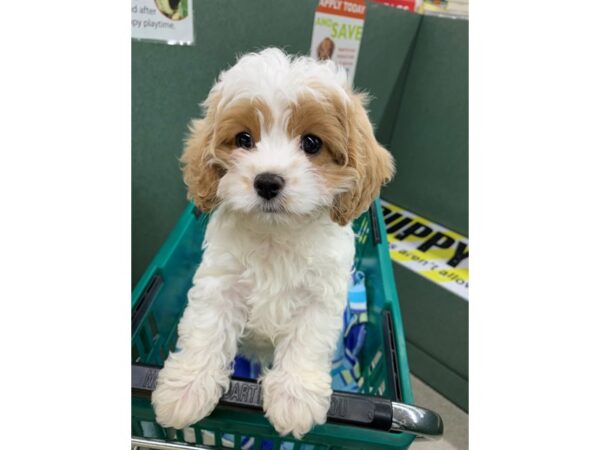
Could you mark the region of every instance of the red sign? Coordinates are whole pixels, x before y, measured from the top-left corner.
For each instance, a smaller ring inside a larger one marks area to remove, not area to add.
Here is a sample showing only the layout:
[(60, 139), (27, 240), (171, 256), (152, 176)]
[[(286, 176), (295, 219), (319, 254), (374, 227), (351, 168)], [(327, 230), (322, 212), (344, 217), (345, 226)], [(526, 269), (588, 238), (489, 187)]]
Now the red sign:
[(317, 8), (317, 12), (350, 17), (360, 19), (364, 19), (366, 11), (366, 6), (364, 0), (320, 0), (319, 4)]
[(418, 0), (371, 0), (377, 3), (383, 4), (394, 7), (407, 10), (413, 12), (414, 12), (419, 2)]

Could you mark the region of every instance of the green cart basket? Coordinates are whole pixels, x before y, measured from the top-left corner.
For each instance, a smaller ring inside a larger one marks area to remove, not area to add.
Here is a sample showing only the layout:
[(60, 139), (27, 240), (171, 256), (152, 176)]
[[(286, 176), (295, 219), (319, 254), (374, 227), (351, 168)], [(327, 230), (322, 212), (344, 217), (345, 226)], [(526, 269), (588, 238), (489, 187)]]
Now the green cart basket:
[(230, 389), (210, 416), (183, 430), (164, 428), (157, 424), (150, 400), (157, 374), (169, 352), (174, 349), (177, 338), (177, 325), (185, 307), (192, 277), (202, 258), (202, 244), (208, 217), (189, 205), (132, 292), (132, 447), (154, 449), (228, 448), (261, 450), (290, 449), (407, 449), (416, 436), (439, 437), (443, 431), (442, 419), (435, 413), (412, 405), (412, 395), (402, 322), (389, 253), (380, 202), (376, 200), (369, 210), (354, 222), (356, 237), (356, 267), (365, 274), (368, 310), (368, 322), (365, 342), (359, 358), (361, 370), (360, 392), (355, 394), (334, 392), (326, 424), (317, 426), (299, 442), (290, 436), (280, 437), (262, 413), (260, 386), (253, 381), (232, 379)]

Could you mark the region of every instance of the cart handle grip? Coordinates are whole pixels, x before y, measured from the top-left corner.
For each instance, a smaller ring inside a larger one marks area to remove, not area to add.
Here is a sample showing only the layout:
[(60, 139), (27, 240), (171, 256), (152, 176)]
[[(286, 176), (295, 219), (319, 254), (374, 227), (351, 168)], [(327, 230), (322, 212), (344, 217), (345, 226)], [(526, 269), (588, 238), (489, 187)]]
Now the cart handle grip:
[[(365, 395), (360, 395), (334, 391), (331, 400), (331, 404), (327, 416), (327, 422), (343, 424), (392, 432), (402, 432), (434, 439), (441, 437), (443, 433), (443, 423), (441, 417), (436, 413), (424, 408), (397, 402), (384, 398)], [(229, 390), (223, 395), (219, 403), (220, 405), (244, 409), (262, 410), (262, 392), (261, 385), (253, 380), (231, 378)], [(160, 367), (138, 364), (132, 364), (132, 392), (134, 396), (149, 398), (155, 387)]]

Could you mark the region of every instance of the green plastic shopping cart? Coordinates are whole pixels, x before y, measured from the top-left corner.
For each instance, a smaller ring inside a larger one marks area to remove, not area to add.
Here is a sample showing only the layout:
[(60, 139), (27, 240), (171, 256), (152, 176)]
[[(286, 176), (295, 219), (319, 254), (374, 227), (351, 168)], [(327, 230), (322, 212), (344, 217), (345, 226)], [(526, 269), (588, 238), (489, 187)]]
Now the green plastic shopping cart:
[(406, 449), (416, 436), (439, 437), (443, 431), (442, 419), (434, 412), (411, 405), (412, 395), (402, 322), (380, 204), (378, 199), (368, 211), (353, 223), (356, 234), (356, 267), (365, 274), (368, 311), (368, 321), (365, 341), (359, 359), (361, 369), (360, 392), (355, 394), (334, 392), (327, 423), (316, 427), (299, 442), (290, 436), (280, 437), (265, 418), (261, 409), (261, 386), (249, 380), (232, 380), (230, 389), (210, 416), (183, 430), (164, 428), (157, 424), (149, 398), (159, 369), (177, 341), (177, 324), (185, 306), (193, 274), (202, 258), (201, 246), (208, 218), (189, 205), (134, 289), (132, 295), (132, 447), (156, 449), (226, 448), (264, 450), (277, 449)]

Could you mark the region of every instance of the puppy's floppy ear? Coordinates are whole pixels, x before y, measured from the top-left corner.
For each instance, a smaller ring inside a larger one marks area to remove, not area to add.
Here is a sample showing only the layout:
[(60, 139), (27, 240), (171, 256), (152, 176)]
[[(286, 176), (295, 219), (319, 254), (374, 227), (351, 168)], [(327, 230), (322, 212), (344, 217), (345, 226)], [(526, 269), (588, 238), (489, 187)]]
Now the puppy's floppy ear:
[(332, 220), (341, 225), (346, 225), (365, 211), (379, 194), (382, 185), (390, 181), (395, 172), (394, 163), (391, 154), (376, 141), (373, 129), (364, 106), (366, 102), (366, 96), (362, 94), (352, 94), (351, 104), (347, 111), (346, 124), (348, 132), (348, 166), (355, 170), (355, 178), (351, 189), (336, 196), (331, 213)]
[(216, 157), (213, 138), (215, 121), (216, 96), (212, 91), (204, 105), (206, 109), (206, 114), (204, 119), (192, 121), (189, 128), (190, 132), (185, 142), (185, 146), (181, 161), (183, 165), (183, 178), (188, 190), (187, 196), (200, 210), (207, 212), (213, 209), (217, 203), (217, 190), (219, 181), (225, 170)]

